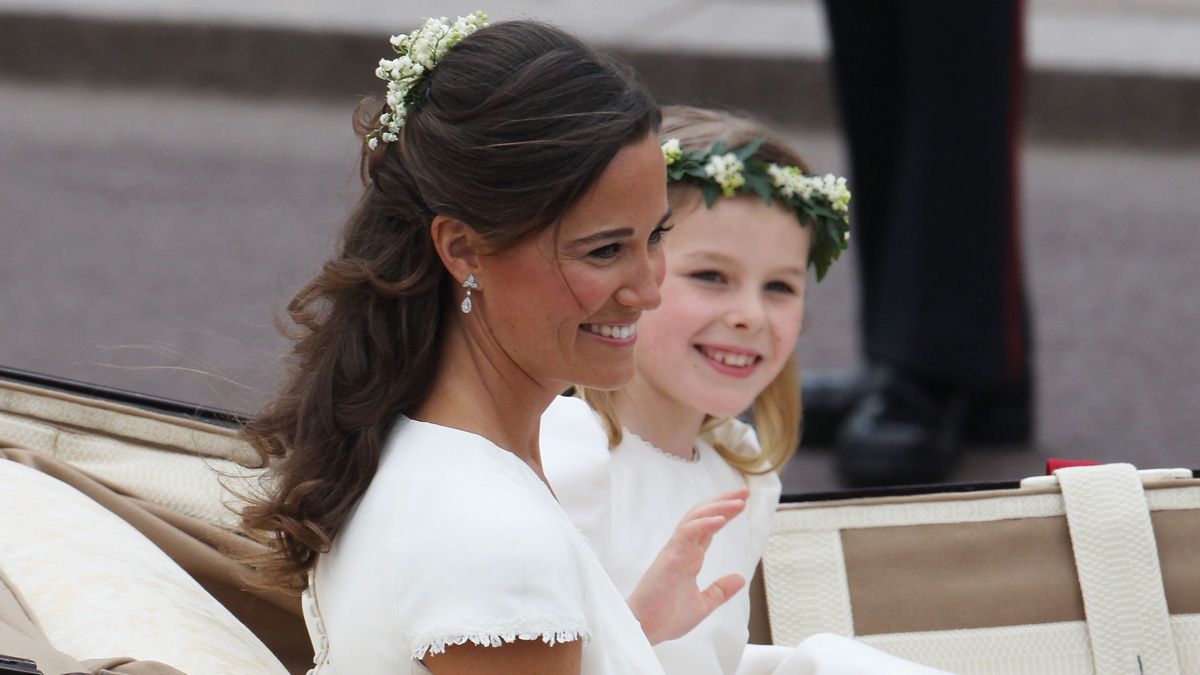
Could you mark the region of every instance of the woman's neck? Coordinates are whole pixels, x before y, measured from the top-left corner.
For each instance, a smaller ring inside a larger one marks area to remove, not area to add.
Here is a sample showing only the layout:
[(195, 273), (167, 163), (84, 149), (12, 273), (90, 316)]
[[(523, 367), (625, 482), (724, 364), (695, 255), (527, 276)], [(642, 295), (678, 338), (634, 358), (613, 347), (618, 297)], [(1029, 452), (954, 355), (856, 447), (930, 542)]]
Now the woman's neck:
[(631, 383), (617, 392), (614, 397), (614, 405), (618, 420), (627, 429), (661, 450), (688, 460), (694, 457), (695, 438), (699, 433), (706, 416), (703, 412), (678, 401), (636, 376)]
[(502, 350), (471, 339), (457, 325), (447, 331), (436, 375), (429, 395), (413, 416), (417, 419), (478, 434), (525, 461), (539, 476), (543, 476), (538, 441), (541, 415), (558, 392), (542, 383), (537, 382), (513, 363)]

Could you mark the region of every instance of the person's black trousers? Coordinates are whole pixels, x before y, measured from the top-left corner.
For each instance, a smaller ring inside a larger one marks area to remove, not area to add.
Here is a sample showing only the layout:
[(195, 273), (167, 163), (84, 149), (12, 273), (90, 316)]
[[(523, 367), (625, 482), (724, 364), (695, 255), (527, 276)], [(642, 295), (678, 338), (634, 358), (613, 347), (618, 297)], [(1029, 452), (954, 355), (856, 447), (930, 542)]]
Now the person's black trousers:
[(833, 46), (833, 70), (850, 152), (853, 220), (851, 244), (859, 257), (863, 347), (869, 364), (891, 366), (922, 377), (984, 388), (1028, 381), (1030, 369), (1029, 327), (1018, 234), (1017, 161), (1022, 75), (1022, 3), (1016, 0), (957, 1), (953, 0), (827, 0), (826, 6)]

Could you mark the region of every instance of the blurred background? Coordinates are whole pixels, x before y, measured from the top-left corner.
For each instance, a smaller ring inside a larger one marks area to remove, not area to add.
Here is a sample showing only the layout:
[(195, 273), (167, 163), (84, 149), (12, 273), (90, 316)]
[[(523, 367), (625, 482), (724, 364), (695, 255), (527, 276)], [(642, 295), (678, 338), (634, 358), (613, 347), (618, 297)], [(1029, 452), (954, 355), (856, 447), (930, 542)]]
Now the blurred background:
[[(426, 15), (460, 15), (478, 7), (444, 2), (236, 0), (0, 0), (0, 365), (251, 413), (271, 395), (286, 348), (272, 321), (332, 248), (338, 224), (360, 192), (350, 114), (361, 95), (383, 91), (372, 72), (392, 33), (410, 29)], [(1191, 0), (1032, 0), (1026, 4), (1026, 81), (1020, 163), (1022, 244), (1031, 303), (1037, 401), (1036, 439), (1029, 448), (971, 451), (950, 478), (957, 481), (1016, 479), (1041, 472), (1047, 456), (1130, 462), (1142, 467), (1200, 466), (1200, 3)], [(624, 0), (589, 2), (507, 0), (482, 6), (494, 20), (530, 16), (563, 26), (631, 61), (662, 101), (737, 107), (779, 125), (816, 171), (846, 174), (847, 160), (829, 70), (829, 42), (821, 3), (815, 0)], [(799, 350), (804, 367), (852, 367), (859, 361), (853, 246), (849, 257), (809, 291), (810, 319)], [(785, 492), (824, 491), (837, 486), (830, 453), (805, 449), (784, 473)]]

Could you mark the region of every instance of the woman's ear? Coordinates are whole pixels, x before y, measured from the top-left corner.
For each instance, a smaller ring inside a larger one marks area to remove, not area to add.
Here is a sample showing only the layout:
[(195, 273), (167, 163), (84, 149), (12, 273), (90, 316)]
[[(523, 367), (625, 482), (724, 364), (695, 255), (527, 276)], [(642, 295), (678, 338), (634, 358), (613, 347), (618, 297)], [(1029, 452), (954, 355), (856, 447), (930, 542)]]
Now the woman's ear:
[(431, 222), (431, 235), (434, 246), (444, 265), (456, 282), (460, 284), (470, 275), (479, 272), (478, 259), (483, 246), (483, 239), (463, 221), (447, 216), (437, 214)]

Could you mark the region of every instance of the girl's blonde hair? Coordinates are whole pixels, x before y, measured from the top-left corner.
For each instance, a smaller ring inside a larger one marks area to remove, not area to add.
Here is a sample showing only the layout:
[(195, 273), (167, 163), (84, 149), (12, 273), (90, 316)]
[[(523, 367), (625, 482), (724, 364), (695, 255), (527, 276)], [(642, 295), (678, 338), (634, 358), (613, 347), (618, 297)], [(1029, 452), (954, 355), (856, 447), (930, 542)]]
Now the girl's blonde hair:
[[(754, 426), (762, 449), (757, 456), (749, 456), (740, 448), (727, 447), (718, 441), (712, 444), (726, 462), (746, 474), (764, 474), (782, 469), (794, 454), (800, 439), (802, 417), (799, 372), (796, 356), (792, 353), (779, 374), (755, 399), (752, 405)], [(684, 150), (706, 150), (719, 140), (724, 140), (729, 147), (736, 148), (760, 138), (765, 140), (754, 156), (767, 162), (798, 167), (806, 174), (810, 172), (804, 160), (764, 125), (742, 114), (685, 106), (668, 106), (663, 108), (663, 120), (659, 135), (661, 140), (677, 138)], [(581, 388), (578, 393), (600, 417), (607, 433), (610, 448), (619, 444), (624, 436), (615, 408), (615, 392)], [(671, 206), (676, 215), (686, 214), (703, 203), (700, 189), (681, 183), (672, 183), (667, 191)], [(726, 421), (722, 418), (707, 417), (700, 432), (705, 434)]]

